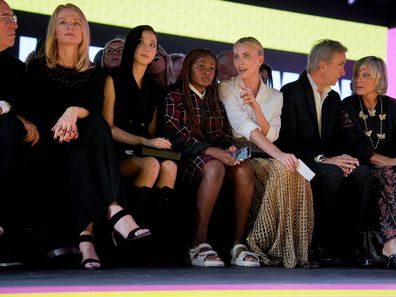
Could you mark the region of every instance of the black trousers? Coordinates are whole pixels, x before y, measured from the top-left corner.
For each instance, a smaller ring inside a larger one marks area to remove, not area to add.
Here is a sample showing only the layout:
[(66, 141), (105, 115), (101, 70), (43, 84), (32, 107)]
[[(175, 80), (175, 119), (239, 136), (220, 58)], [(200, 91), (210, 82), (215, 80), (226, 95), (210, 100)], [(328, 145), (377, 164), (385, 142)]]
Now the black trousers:
[(354, 170), (348, 177), (344, 177), (342, 169), (335, 165), (313, 162), (307, 164), (316, 175), (311, 182), (313, 194), (315, 218), (313, 239), (312, 244), (334, 251), (341, 249), (359, 248), (361, 244), (360, 233), (367, 220), (367, 215), (370, 198), (372, 174), (368, 166), (362, 164)]
[(29, 145), (22, 142), (26, 132), (20, 120), (14, 114), (7, 114), (3, 115), (0, 115), (0, 187), (1, 191), (0, 200), (1, 205), (0, 209), (0, 224), (4, 224), (3, 227), (14, 221), (11, 214), (17, 216), (16, 221), (21, 221), (23, 203), (21, 203), (21, 196), (23, 196), (20, 190), (26, 186), (26, 178), (25, 174), (26, 162), (28, 154)]

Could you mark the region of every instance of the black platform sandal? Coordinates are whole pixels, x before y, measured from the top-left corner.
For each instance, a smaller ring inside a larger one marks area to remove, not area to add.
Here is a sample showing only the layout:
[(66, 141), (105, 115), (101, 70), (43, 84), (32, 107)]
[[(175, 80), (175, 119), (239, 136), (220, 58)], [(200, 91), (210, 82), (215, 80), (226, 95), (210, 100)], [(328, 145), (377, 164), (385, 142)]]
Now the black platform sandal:
[[(101, 261), (98, 259), (91, 258), (87, 258), (80, 263), (80, 267), (83, 269), (90, 270), (96, 270), (101, 268)], [(79, 243), (86, 242), (94, 243), (94, 239), (92, 235), (85, 234), (79, 236)], [(86, 266), (88, 263), (99, 264), (99, 267), (93, 266), (92, 267), (88, 267)]]
[[(147, 237), (151, 235), (151, 230), (144, 228), (138, 227), (129, 232), (129, 233), (126, 238), (125, 238), (115, 230), (118, 235), (125, 240), (130, 241), (132, 241), (140, 239)], [(131, 215), (124, 209), (122, 209), (112, 216), (109, 220), (113, 227), (113, 229), (115, 225), (119, 220), (128, 215)], [(146, 229), (147, 231), (140, 234), (138, 234), (140, 230), (143, 230)], [(114, 241), (116, 245), (117, 245), (115, 240), (113, 239)]]

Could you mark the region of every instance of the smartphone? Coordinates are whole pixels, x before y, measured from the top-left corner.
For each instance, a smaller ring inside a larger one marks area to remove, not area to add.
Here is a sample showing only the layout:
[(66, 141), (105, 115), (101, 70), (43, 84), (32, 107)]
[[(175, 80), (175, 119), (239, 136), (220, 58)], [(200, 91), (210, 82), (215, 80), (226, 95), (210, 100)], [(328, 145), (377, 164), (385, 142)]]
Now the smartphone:
[(239, 148), (235, 153), (235, 159), (239, 161), (242, 161), (250, 158), (251, 156), (251, 150), (249, 146), (244, 146), (246, 147)]

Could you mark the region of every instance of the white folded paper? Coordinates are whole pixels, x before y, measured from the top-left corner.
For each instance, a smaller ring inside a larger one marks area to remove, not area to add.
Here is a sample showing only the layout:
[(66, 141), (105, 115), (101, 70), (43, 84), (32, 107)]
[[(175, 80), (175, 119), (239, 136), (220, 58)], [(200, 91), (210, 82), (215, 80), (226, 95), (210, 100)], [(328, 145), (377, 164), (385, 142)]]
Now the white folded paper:
[(308, 181), (312, 181), (311, 180), (315, 175), (315, 174), (302, 160), (298, 159), (299, 163), (299, 164), (296, 170)]

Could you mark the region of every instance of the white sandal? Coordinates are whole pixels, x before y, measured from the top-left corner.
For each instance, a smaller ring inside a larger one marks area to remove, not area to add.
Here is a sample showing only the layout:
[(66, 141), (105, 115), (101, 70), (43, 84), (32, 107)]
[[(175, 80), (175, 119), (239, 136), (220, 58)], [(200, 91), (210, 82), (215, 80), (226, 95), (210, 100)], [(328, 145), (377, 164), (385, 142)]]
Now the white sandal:
[[(257, 254), (252, 252), (249, 252), (247, 247), (245, 245), (241, 244), (235, 244), (231, 251), (231, 264), (239, 266), (248, 267), (258, 267), (260, 266), (260, 262), (259, 258)], [(246, 256), (251, 256), (253, 257), (257, 260), (255, 261), (244, 260)], [(239, 249), (243, 249), (239, 254), (237, 257), (237, 253)]]
[(189, 250), (191, 263), (193, 266), (210, 267), (224, 267), (224, 262), (221, 260), (206, 260), (208, 256), (218, 256), (217, 254), (208, 243), (202, 243), (193, 248)]

